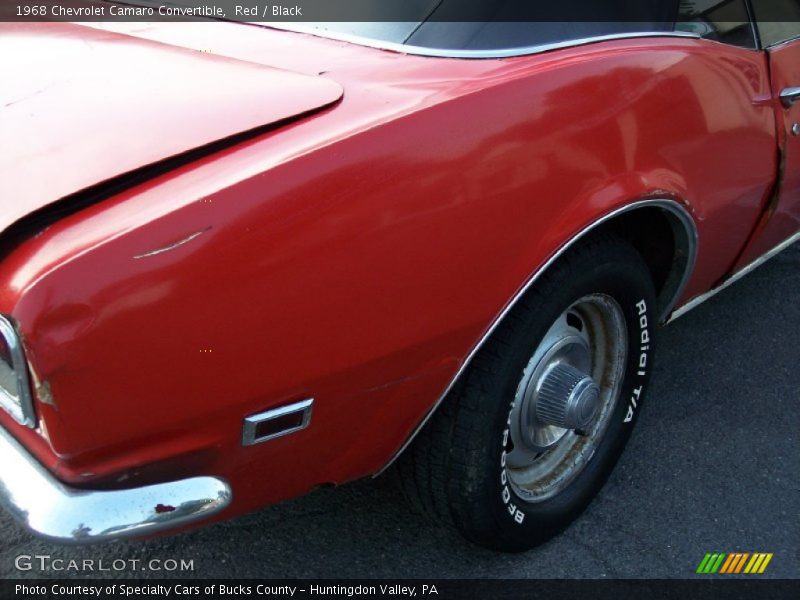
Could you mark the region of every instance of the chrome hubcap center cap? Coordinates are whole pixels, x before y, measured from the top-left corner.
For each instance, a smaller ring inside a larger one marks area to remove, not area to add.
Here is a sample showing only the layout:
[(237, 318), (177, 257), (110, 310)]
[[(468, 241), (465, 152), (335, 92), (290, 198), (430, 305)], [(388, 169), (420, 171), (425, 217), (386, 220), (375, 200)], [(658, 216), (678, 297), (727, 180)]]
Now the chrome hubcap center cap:
[(605, 432), (617, 402), (624, 373), (627, 350), (627, 329), (623, 311), (613, 298), (602, 293), (582, 297), (565, 310), (547, 330), (524, 368), (510, 408), (502, 460), (510, 486), (528, 501), (535, 502), (546, 500), (566, 487), (582, 470), (590, 460)]
[(581, 429), (588, 427), (597, 411), (600, 400), (600, 388), (589, 375), (566, 363), (557, 362), (546, 370), (533, 400), (535, 418), (541, 423), (567, 429)]
[(593, 416), (592, 407), (597, 405), (591, 399), (599, 394), (599, 389), (587, 373), (591, 370), (591, 354), (586, 338), (576, 333), (561, 330), (551, 337), (539, 349), (523, 375), (522, 389), (519, 410), (515, 412), (517, 422), (512, 424), (513, 438), (522, 445), (509, 457), (513, 466), (527, 464), (540, 453), (555, 445), (572, 429), (578, 428), (574, 421), (586, 422), (586, 414)]

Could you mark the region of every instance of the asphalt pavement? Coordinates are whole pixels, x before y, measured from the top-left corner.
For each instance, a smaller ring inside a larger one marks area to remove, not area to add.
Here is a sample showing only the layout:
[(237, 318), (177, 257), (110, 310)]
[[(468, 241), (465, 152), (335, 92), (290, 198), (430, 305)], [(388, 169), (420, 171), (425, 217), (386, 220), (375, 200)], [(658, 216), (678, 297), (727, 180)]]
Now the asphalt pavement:
[(83, 572), (86, 576), (136, 577), (462, 578), (690, 578), (706, 552), (769, 552), (775, 554), (763, 577), (800, 578), (800, 263), (799, 243), (663, 330), (651, 390), (628, 448), (601, 494), (579, 520), (558, 538), (524, 555), (500, 555), (473, 546), (448, 530), (433, 527), (409, 509), (391, 479), (383, 477), (328, 489), (230, 521), (171, 538), (88, 547), (64, 547), (34, 539), (18, 527), (5, 513), (0, 514), (0, 577), (74, 577), (80, 573), (16, 569), (17, 557), (44, 555), (52, 558), (103, 561), (107, 568), (115, 560), (162, 560), (193, 561), (192, 572), (110, 570), (103, 573)]

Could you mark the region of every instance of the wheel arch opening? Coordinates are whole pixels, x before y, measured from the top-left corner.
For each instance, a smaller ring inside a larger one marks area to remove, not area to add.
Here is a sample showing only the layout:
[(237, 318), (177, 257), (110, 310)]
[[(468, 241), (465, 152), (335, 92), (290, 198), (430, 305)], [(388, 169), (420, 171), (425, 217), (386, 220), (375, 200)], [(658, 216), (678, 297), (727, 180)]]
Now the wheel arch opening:
[(554, 266), (566, 251), (579, 241), (593, 237), (612, 234), (632, 245), (643, 257), (653, 278), (656, 292), (658, 321), (666, 322), (680, 297), (693, 271), (697, 254), (698, 236), (695, 221), (685, 206), (672, 199), (649, 199), (635, 202), (617, 209), (588, 226), (561, 247), (529, 280), (510, 301), (466, 357), (446, 388), (404, 443), (374, 477), (386, 471), (413, 441), (452, 390), (456, 387), (477, 353), (514, 306), (543, 273)]
[(603, 222), (592, 230), (589, 235), (613, 234), (631, 244), (640, 254), (647, 264), (653, 279), (657, 296), (657, 311), (660, 321), (665, 322), (677, 303), (693, 271), (697, 249), (697, 232), (693, 219), (686, 210), (676, 203), (663, 201), (641, 206), (622, 212)]

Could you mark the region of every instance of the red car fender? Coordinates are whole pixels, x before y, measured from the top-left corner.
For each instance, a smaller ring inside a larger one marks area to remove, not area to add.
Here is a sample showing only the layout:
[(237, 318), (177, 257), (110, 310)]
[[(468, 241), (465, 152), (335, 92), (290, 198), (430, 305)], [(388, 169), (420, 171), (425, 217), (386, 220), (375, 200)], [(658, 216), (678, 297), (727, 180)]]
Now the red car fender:
[[(18, 245), (0, 266), (0, 308), (18, 322), (38, 383), (42, 434), (6, 425), (64, 480), (81, 485), (121, 485), (199, 472), (224, 476), (234, 489), (234, 504), (226, 515), (304, 492), (317, 484), (345, 481), (380, 471), (430, 410), (509, 302), (560, 249), (603, 217), (642, 199), (672, 199), (691, 212), (700, 240), (696, 266), (683, 298), (704, 291), (730, 267), (755, 223), (775, 172), (774, 127), (762, 55), (700, 40), (627, 40), (491, 64), (457, 67), (483, 74), (480, 78), (448, 79), (449, 61), (396, 58), (405, 68), (376, 89), (386, 99), (379, 109), (369, 94), (348, 93), (359, 72), (329, 73), (346, 89), (342, 105), (148, 181), (54, 223), (47, 231)], [(248, 415), (307, 397), (316, 398), (310, 428), (251, 448), (240, 445), (242, 420)], [(354, 130), (347, 126), (356, 113), (366, 122), (365, 106), (376, 112), (371, 124)], [(731, 156), (748, 167), (731, 171)]]

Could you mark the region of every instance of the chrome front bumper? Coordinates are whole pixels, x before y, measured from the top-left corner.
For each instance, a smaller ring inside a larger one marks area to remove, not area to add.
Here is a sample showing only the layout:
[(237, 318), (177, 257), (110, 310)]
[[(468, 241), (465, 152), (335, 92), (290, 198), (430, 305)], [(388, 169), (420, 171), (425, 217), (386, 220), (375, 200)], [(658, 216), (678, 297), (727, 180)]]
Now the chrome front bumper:
[(0, 426), (0, 503), (24, 526), (35, 534), (57, 542), (77, 544), (105, 541), (126, 537), (147, 535), (202, 519), (220, 511), (230, 503), (232, 496), (230, 488), (225, 481), (212, 477), (197, 477), (125, 490), (93, 491), (71, 488), (58, 481), (6, 431)]

